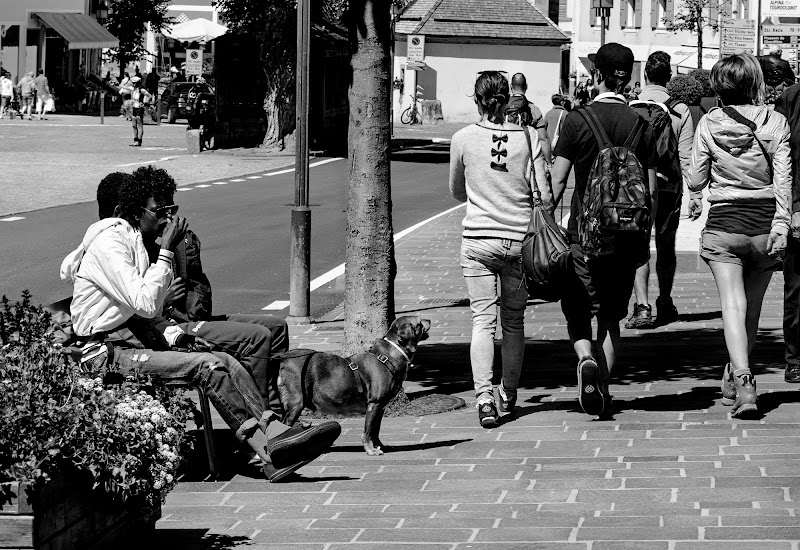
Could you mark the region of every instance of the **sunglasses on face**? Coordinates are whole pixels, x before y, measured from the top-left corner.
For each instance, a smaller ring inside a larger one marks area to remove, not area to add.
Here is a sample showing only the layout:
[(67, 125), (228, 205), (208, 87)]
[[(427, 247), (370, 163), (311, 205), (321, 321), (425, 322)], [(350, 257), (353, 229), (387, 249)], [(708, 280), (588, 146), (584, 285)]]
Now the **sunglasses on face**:
[(158, 207), (153, 211), (146, 208), (144, 210), (154, 216), (156, 220), (161, 220), (166, 219), (173, 216), (177, 213), (178, 209), (178, 205), (168, 205), (166, 206)]

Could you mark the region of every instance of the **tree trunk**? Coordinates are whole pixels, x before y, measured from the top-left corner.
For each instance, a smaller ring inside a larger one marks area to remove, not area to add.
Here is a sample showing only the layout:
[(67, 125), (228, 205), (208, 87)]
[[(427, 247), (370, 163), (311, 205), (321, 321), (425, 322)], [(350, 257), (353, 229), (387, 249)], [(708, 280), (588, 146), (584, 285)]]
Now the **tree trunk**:
[(293, 133), (295, 129), (295, 80), (293, 71), (282, 70), (275, 74), (267, 75), (267, 89), (264, 101), (264, 110), (266, 114), (266, 133), (261, 147), (283, 149), (289, 146), (293, 147), (294, 143), (286, 144), (286, 137)]
[(697, 46), (698, 68), (701, 69), (703, 68), (703, 62), (702, 58), (703, 52), (703, 36), (704, 20), (702, 16), (702, 8), (698, 8), (697, 27)]
[(385, 333), (394, 315), (394, 280), (395, 272), (390, 179), (390, 129), (389, 96), (391, 88), (390, 75), (390, 0), (352, 0), (350, 4), (350, 27), (352, 79), (349, 94), (350, 113), (349, 130), (349, 185), (345, 283), (345, 318), (343, 352), (347, 355), (364, 350)]

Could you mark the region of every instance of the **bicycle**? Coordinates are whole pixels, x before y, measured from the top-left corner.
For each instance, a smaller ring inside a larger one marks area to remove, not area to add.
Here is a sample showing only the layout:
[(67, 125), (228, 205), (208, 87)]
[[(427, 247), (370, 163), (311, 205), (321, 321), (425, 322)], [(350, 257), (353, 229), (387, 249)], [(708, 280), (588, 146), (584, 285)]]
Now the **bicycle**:
[(411, 124), (409, 125), (421, 124), (422, 122), (421, 116), (417, 108), (418, 97), (409, 95), (412, 99), (412, 104), (401, 113), (400, 119), (402, 124)]

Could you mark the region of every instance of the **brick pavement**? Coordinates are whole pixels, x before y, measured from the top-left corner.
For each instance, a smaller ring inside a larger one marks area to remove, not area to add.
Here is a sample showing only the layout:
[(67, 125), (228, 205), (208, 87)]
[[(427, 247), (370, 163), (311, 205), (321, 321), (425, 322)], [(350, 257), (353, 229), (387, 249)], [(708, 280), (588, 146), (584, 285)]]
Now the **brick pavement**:
[[(744, 421), (730, 418), (729, 409), (720, 405), (719, 379), (725, 356), (717, 291), (706, 269), (677, 275), (675, 295), (681, 321), (653, 331), (623, 331), (623, 348), (611, 387), (618, 413), (610, 421), (597, 421), (580, 412), (577, 402), (575, 364), (558, 304), (534, 304), (526, 311), (526, 356), (517, 411), (494, 430), (480, 429), (474, 407), (437, 415), (384, 419), (381, 439), (392, 448), (382, 457), (368, 457), (359, 446), (362, 419), (343, 420), (343, 433), (332, 452), (299, 471), (297, 482), (271, 485), (241, 468), (217, 482), (182, 481), (165, 502), (154, 546), (180, 549), (244, 547), (305, 550), (370, 549), (550, 549), (798, 550), (800, 535), (800, 391), (782, 381), (781, 299), (782, 277), (776, 274), (765, 301), (755, 367), (763, 419)], [(437, 392), (459, 395), (474, 405), (469, 364), (470, 315), (458, 261), (461, 209), (418, 230), (397, 243), (398, 275), (396, 285), (398, 310), (432, 319), (431, 337), (420, 348), (406, 388), (411, 393)], [(293, 345), (337, 351), (343, 338), (340, 309), (314, 325), (293, 328)]]

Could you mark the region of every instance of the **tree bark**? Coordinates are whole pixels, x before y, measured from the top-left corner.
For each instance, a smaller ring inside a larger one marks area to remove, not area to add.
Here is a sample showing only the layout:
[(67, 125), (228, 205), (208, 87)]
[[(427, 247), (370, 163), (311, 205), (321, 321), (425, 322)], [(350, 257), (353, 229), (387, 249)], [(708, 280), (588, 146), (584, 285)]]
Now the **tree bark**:
[(703, 68), (703, 62), (702, 57), (703, 53), (703, 37), (704, 19), (702, 16), (702, 8), (698, 8), (697, 17), (696, 19), (697, 23), (697, 36), (698, 34), (697, 42), (698, 68), (701, 69)]
[(285, 83), (276, 84), (274, 80), (269, 80), (269, 86), (264, 101), (264, 110), (266, 114), (266, 133), (262, 145), (266, 148), (279, 147), (283, 149), (287, 146), (286, 137), (295, 131), (295, 119), (294, 92), (281, 92), (281, 88), (285, 88)]
[(352, 80), (349, 92), (350, 115), (349, 126), (349, 184), (345, 282), (345, 320), (343, 350), (346, 355), (365, 350), (376, 339), (383, 336), (394, 316), (394, 279), (395, 269), (390, 178), (390, 129), (389, 96), (391, 88), (390, 75), (390, 14), (391, 0), (352, 0), (350, 4), (350, 28)]

